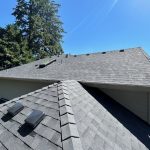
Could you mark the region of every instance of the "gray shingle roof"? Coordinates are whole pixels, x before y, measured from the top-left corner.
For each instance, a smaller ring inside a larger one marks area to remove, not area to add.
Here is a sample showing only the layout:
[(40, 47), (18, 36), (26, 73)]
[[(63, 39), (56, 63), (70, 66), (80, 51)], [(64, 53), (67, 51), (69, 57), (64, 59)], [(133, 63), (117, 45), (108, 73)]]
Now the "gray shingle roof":
[[(66, 59), (66, 56), (64, 55), (57, 57), (48, 58), (30, 63), (25, 65), (2, 71), (0, 73), (0, 78), (18, 78), (31, 79), (50, 80), (54, 80), (58, 81), (65, 80), (75, 80), (83, 82), (93, 82), (103, 84), (124, 84), (129, 85), (146, 86), (150, 86), (150, 65), (149, 58), (141, 48), (135, 48), (131, 49), (127, 49), (123, 52), (118, 51), (114, 51), (106, 52), (106, 54), (99, 53), (95, 53), (87, 55), (76, 55), (78, 56), (69, 55)], [(37, 65), (47, 61), (54, 60), (52, 59), (56, 59), (56, 61), (49, 65), (44, 68), (39, 69)]]
[[(108, 100), (108, 106), (110, 103), (110, 107), (115, 110), (116, 108), (119, 112), (119, 117), (121, 116), (121, 112), (123, 108), (120, 104), (117, 108), (114, 104), (109, 102), (107, 97), (104, 97), (104, 93), (100, 93), (100, 91), (99, 90), (96, 94), (96, 98), (95, 98), (82, 87), (78, 82), (74, 81), (66, 81), (68, 85), (69, 97), (70, 97), (71, 103), (75, 118), (81, 141), (84, 150), (136, 150), (143, 150), (147, 149), (139, 139), (138, 141), (137, 136), (140, 139), (136, 134), (136, 138), (127, 127), (122, 124), (118, 118), (112, 115), (102, 104), (101, 100), (103, 99), (103, 101), (107, 102)], [(148, 128), (148, 129), (145, 140), (144, 138), (145, 134), (141, 135), (142, 140), (150, 149), (150, 145), (149, 141), (146, 143), (147, 139), (149, 140), (148, 137), (147, 136), (149, 132), (149, 126), (148, 125), (146, 126), (142, 124), (140, 120), (136, 120), (132, 114), (127, 115), (128, 113), (129, 112), (125, 110), (125, 114), (123, 115), (123, 119), (129, 126), (133, 126), (133, 130), (136, 131), (136, 125), (139, 124), (140, 127), (137, 128), (138, 133), (140, 129), (140, 133), (146, 131), (146, 127)], [(126, 115), (128, 120), (133, 120), (133, 122), (127, 121), (126, 121)], [(94, 92), (96, 90), (90, 89)]]
[[(63, 82), (54, 84), (36, 91), (12, 100), (1, 105), (0, 106), (0, 149), (15, 150), (24, 150), (22, 149), (31, 150), (62, 150), (60, 149), (69, 150), (92, 150), (125, 149), (132, 149), (141, 150), (147, 149), (132, 133), (99, 102), (97, 98), (93, 97), (88, 91), (84, 89), (81, 84), (76, 81), (63, 81)], [(31, 113), (33, 109), (37, 109), (44, 112), (46, 116), (40, 124), (33, 130), (32, 130), (27, 126), (24, 125), (24, 121), (27, 116)], [(26, 107), (14, 117), (10, 117), (7, 113), (7, 109), (17, 102), (20, 102)], [(100, 99), (102, 95), (97, 95)]]
[[(30, 150), (37, 149), (41, 150), (45, 149), (60, 150), (62, 149), (61, 132), (60, 121), (59, 110), (59, 106), (57, 92), (57, 85), (53, 85), (48, 87), (28, 94), (21, 97), (8, 102), (5, 104), (1, 105), (0, 110), (0, 115), (2, 119), (0, 121), (0, 142), (6, 149), (15, 150), (29, 149)], [(28, 115), (32, 112), (33, 109), (35, 109), (43, 111), (46, 115), (46, 116), (42, 122), (33, 130), (27, 126), (25, 126), (24, 121)], [(7, 113), (7, 109), (16, 103), (17, 102), (21, 102), (25, 107), (22, 111), (12, 118), (9, 118), (9, 116)]]

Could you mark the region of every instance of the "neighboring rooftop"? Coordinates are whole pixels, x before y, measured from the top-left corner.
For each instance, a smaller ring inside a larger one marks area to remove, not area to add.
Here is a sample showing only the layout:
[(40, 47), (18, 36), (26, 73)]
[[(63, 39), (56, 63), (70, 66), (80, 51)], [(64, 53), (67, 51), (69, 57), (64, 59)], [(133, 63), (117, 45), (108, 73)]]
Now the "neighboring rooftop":
[[(148, 136), (142, 136), (147, 134), (147, 125), (131, 113), (129, 118), (127, 117), (123, 116), (126, 121), (122, 122), (114, 113), (117, 107), (119, 108), (120, 118), (123, 114), (122, 113), (127, 110), (118, 104), (111, 102), (111, 110), (107, 108), (109, 108), (110, 101), (114, 101), (102, 92), (96, 92), (96, 90), (89, 87), (83, 87), (79, 82), (75, 81), (68, 80), (51, 85), (28, 94), (12, 100), (0, 105), (0, 149), (9, 150), (45, 150), (49, 149), (54, 150), (109, 150), (107, 149), (116, 150), (124, 149), (133, 150), (145, 150), (150, 148), (150, 144), (148, 144), (147, 140)], [(34, 109), (40, 110), (46, 114), (46, 116), (38, 126), (34, 129), (24, 125), (24, 121), (26, 118)], [(17, 102), (22, 103), (25, 107), (23, 110), (13, 117), (10, 117), (7, 113), (8, 108), (9, 108)], [(135, 127), (134, 132), (131, 130), (130, 121), (135, 120), (136, 125), (140, 124), (140, 128)], [(126, 126), (125, 122), (128, 123), (129, 126)], [(92, 90), (95, 93), (91, 93)], [(132, 117), (132, 120), (129, 119)]]
[[(115, 51), (110, 51), (104, 53), (102, 52), (90, 54), (80, 55), (65, 55), (55, 56), (51, 58), (48, 58), (17, 67), (8, 70), (0, 71), (0, 78), (15, 78), (19, 79), (50, 80), (58, 81), (65, 80), (74, 80), (82, 82), (90, 83), (105, 84), (115, 84), (141, 86), (145, 86), (150, 87), (150, 67), (149, 56), (145, 54), (142, 48), (132, 48), (130, 49), (121, 50)], [(40, 63), (41, 65), (46, 67), (39, 68)]]

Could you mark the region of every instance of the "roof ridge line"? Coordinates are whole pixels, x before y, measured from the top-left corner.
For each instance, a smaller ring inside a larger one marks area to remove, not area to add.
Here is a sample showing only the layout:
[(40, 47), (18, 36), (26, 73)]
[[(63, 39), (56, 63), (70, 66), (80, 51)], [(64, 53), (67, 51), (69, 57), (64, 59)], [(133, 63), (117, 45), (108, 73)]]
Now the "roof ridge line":
[(89, 55), (102, 54), (102, 52), (110, 53), (119, 52), (121, 50), (128, 51), (135, 50), (140, 48), (142, 47), (131, 47), (127, 48), (124, 48), (120, 49), (122, 48), (118, 49), (112, 49), (106, 50), (108, 49), (103, 49), (93, 52), (88, 52), (90, 53), (86, 52), (88, 53), (78, 54), (71, 54), (71, 56), (75, 56), (73, 55), (80, 56), (84, 56), (88, 54)]
[(60, 124), (62, 135), (63, 150), (83, 150), (80, 138), (77, 127), (75, 120), (74, 115), (71, 104), (69, 96), (68, 87), (67, 89), (67, 84), (65, 84), (62, 80), (59, 84), (58, 82), (58, 96), (60, 111)]
[(141, 50), (143, 54), (150, 63), (150, 56), (143, 50), (145, 49), (140, 48), (140, 50)]

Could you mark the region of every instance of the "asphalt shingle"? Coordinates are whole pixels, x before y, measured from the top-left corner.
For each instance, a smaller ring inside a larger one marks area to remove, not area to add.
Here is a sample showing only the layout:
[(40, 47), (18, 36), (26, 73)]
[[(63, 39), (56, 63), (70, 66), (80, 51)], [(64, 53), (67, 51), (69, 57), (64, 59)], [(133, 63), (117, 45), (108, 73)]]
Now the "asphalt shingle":
[[(0, 105), (0, 139), (1, 147), (10, 150), (17, 150), (32, 149), (41, 150), (45, 149), (60, 150), (62, 149), (61, 132), (59, 110), (59, 105), (57, 91), (57, 84), (56, 84), (49, 87), (44, 88), (28, 94), (14, 100), (7, 102), (7, 104)], [(25, 120), (27, 117), (34, 109), (36, 109), (44, 112), (46, 116), (41, 122), (35, 129), (33, 129), (25, 124)], [(10, 108), (14, 103), (19, 102), (21, 103), (25, 106), (23, 110), (13, 117), (10, 116), (7, 112), (8, 108)], [(51, 88), (53, 88), (52, 90), (51, 92)], [(55, 91), (55, 95), (54, 97), (54, 93)]]
[[(68, 86), (68, 90), (71, 103), (72, 109), (74, 113), (74, 116), (79, 134), (81, 140), (82, 146), (84, 150), (104, 150), (115, 149), (113, 150), (120, 149), (125, 150), (142, 149), (142, 150), (149, 149), (139, 140), (120, 122), (97, 100), (101, 99), (105, 96), (99, 91), (96, 93), (97, 99), (94, 97), (79, 84), (78, 82), (74, 81), (65, 81), (65, 82)], [(103, 101), (108, 101), (106, 97)], [(144, 128), (140, 127), (144, 132)], [(113, 110), (113, 105), (111, 105), (111, 106)], [(119, 107), (123, 107), (121, 106), (119, 105)], [(116, 109), (115, 106), (114, 109)]]
[[(87, 55), (77, 55), (77, 58), (70, 54), (67, 59), (64, 54), (59, 57), (55, 56), (51, 58), (47, 58), (43, 60), (36, 61), (25, 65), (2, 71), (0, 71), (0, 78), (7, 78), (35, 79), (55, 81), (68, 80), (74, 80), (79, 81), (84, 83), (111, 84), (129, 85), (144, 86), (150, 86), (150, 65), (149, 58), (141, 48), (130, 48), (132, 49), (127, 49), (123, 52), (117, 51), (109, 51), (104, 54), (100, 52)], [(41, 64), (43, 62), (50, 61), (55, 58), (57, 61), (49, 65), (44, 68), (38, 69), (35, 65)]]
[[(116, 118), (99, 102), (97, 98), (92, 95), (89, 91), (78, 82), (71, 80), (63, 81), (59, 83), (51, 85), (36, 91), (10, 101), (0, 105), (0, 149), (5, 150), (49, 150), (47, 149), (56, 150), (110, 150), (108, 149), (115, 150), (135, 150), (144, 150), (148, 149), (137, 137)], [(37, 109), (44, 112), (46, 116), (35, 129), (32, 129), (23, 122), (27, 117), (33, 110), (33, 109)], [(23, 110), (13, 117), (8, 114), (7, 110), (17, 102), (20, 102), (25, 106)], [(98, 92), (96, 96), (101, 99), (105, 97), (102, 93)], [(107, 101), (106, 97), (103, 101)], [(55, 99), (53, 102), (53, 98)], [(113, 110), (113, 104), (112, 107)]]

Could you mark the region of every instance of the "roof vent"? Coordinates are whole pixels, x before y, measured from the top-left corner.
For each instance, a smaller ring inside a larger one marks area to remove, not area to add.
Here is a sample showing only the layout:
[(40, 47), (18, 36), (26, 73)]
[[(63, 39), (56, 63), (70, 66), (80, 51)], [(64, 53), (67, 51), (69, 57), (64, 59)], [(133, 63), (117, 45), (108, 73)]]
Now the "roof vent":
[(65, 58), (68, 58), (69, 55), (67, 54), (66, 53)]
[(106, 52), (102, 52), (102, 54), (106, 54)]
[(24, 107), (21, 103), (17, 102), (17, 103), (13, 105), (13, 106), (8, 109), (8, 113), (12, 115), (13, 116), (14, 116), (20, 112), (22, 110), (23, 110)]
[(0, 104), (4, 103), (10, 100), (7, 100), (9, 99), (4, 98), (0, 98)]
[(44, 112), (43, 112), (39, 110), (33, 110), (33, 112), (26, 118), (25, 123), (29, 124), (30, 126), (34, 128), (43, 120), (45, 115)]
[(85, 55), (89, 56), (91, 54), (88, 53)]
[(124, 49), (123, 49), (118, 52), (124, 52)]
[(77, 55), (74, 55), (74, 57), (77, 57)]
[(50, 62), (39, 64), (39, 68), (43, 68), (51, 64), (57, 60), (55, 59), (51, 60)]

